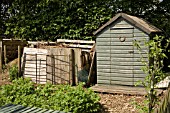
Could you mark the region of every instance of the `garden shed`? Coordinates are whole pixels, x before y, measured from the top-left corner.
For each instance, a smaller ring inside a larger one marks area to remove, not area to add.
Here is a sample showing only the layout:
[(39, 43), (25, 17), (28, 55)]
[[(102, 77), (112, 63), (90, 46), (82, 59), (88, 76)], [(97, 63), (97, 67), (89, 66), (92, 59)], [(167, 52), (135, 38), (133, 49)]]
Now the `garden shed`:
[(96, 41), (97, 71), (97, 84), (112, 85), (121, 85), (134, 86), (137, 81), (140, 80), (144, 80), (145, 76), (146, 76), (141, 69), (143, 65), (140, 60), (141, 56), (138, 51), (136, 47), (133, 46), (136, 39), (136, 41), (140, 41), (143, 43), (142, 47), (141, 45), (143, 55), (146, 59), (148, 61), (146, 52), (150, 49), (144, 45), (144, 40), (148, 41), (149, 40), (156, 34), (161, 33), (161, 30), (152, 25), (148, 22), (143, 19), (123, 13), (120, 13), (115, 16), (109, 21), (98, 29), (98, 30), (93, 33), (96, 37)]

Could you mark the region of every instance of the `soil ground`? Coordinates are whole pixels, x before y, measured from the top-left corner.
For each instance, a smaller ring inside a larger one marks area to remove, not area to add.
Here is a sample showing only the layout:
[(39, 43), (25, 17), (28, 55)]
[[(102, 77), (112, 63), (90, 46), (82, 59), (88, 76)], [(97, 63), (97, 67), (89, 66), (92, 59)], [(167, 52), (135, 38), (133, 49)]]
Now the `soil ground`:
[(100, 102), (103, 106), (102, 113), (138, 113), (139, 111), (136, 107), (134, 103), (136, 102), (137, 103), (141, 105), (142, 105), (143, 101), (146, 98), (143, 96), (135, 96), (125, 95), (109, 94), (105, 94), (99, 93), (99, 95), (101, 98)]

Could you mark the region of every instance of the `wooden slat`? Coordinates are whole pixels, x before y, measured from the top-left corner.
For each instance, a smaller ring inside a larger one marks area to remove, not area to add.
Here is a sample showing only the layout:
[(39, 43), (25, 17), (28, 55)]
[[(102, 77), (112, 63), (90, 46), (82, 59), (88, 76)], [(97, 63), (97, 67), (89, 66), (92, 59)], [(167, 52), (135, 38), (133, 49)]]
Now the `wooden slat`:
[(110, 33), (119, 34), (132, 34), (133, 33), (133, 29), (118, 29), (117, 28), (118, 28), (120, 27), (112, 27), (115, 28), (117, 29), (110, 29), (112, 30), (110, 30)]
[(71, 40), (61, 39), (57, 39), (57, 42), (60, 43), (72, 43), (85, 44), (94, 44), (96, 42), (94, 41), (79, 40)]
[(129, 46), (133, 46), (133, 43), (131, 42), (120, 42), (119, 39), (116, 43), (115, 41), (113, 42), (114, 41), (110, 42), (97, 42), (97, 46), (124, 46), (122, 45)]
[(119, 81), (111, 81), (111, 84), (114, 85), (132, 85), (130, 86), (134, 85), (133, 82), (127, 82), (123, 81), (125, 82)]
[(132, 25), (123, 23), (121, 24), (117, 23), (119, 24), (115, 24), (112, 28), (111, 26), (111, 29), (118, 28), (124, 29), (122, 28), (126, 29), (130, 29), (129, 28), (133, 29), (134, 27)]
[(119, 18), (118, 22), (117, 20), (115, 24), (118, 25), (127, 25), (131, 26), (127, 21), (121, 18), (120, 20)]
[(134, 78), (143, 78), (143, 80), (146, 76), (146, 74), (142, 73), (138, 74), (134, 73)]
[(97, 54), (104, 53), (110, 53), (110, 50), (108, 49), (104, 50), (102, 49), (98, 49), (96, 50)]
[(124, 66), (116, 65), (112, 64), (114, 65), (111, 64), (111, 69), (120, 69), (131, 70), (135, 69), (134, 70), (136, 69), (139, 70), (143, 67), (141, 66)]
[(112, 63), (110, 62), (102, 61), (98, 60), (97, 63), (97, 65), (107, 65)]
[(110, 80), (97, 80), (97, 83), (100, 84), (110, 84)]
[(135, 27), (134, 29), (134, 33), (143, 33), (141, 30)]
[(96, 46), (110, 46), (111, 42), (109, 41), (104, 41), (106, 42), (102, 41), (98, 41), (97, 43), (96, 41)]
[[(111, 62), (110, 64), (114, 65), (125, 66), (143, 66), (145, 65), (140, 62)], [(102, 64), (98, 64), (98, 67), (101, 68), (107, 67), (109, 63), (107, 64), (103, 64), (105, 63)]]
[[(111, 53), (120, 54), (128, 54), (126, 53), (130, 51), (125, 50), (111, 50), (110, 49)], [(135, 53), (133, 54), (139, 54), (139, 51), (137, 50), (132, 50), (133, 53), (131, 54)], [(140, 53), (145, 54), (146, 54), (147, 50), (145, 50)], [(109, 54), (109, 53), (108, 52), (108, 54)]]
[(107, 57), (97, 57), (97, 61), (110, 61), (111, 59), (109, 56)]
[(110, 69), (110, 65), (105, 65), (107, 64), (103, 65), (97, 65), (97, 68), (100, 69)]
[(97, 72), (104, 72), (108, 73), (112, 70), (110, 69), (98, 69), (97, 67)]
[[(98, 41), (98, 38), (106, 37), (111, 37), (111, 34), (102, 34), (98, 36), (97, 39)], [(108, 38), (108, 39), (109, 39), (110, 38)]]
[[(119, 42), (121, 42), (120, 39), (120, 37), (121, 37), (121, 40), (125, 39), (124, 38), (123, 36), (120, 36), (118, 37), (111, 37), (111, 42), (116, 42), (114, 43)], [(126, 37), (124, 42), (126, 43), (127, 42), (133, 42), (134, 40), (134, 38), (130, 37)]]
[(111, 46), (111, 50), (133, 50), (133, 46)]
[(133, 36), (134, 40), (142, 42), (148, 41), (149, 39), (149, 37), (147, 36), (134, 36), (134, 38)]
[[(141, 60), (141, 58), (111, 58), (111, 61), (118, 62), (140, 62)], [(144, 57), (145, 61), (149, 61), (147, 60), (149, 59), (145, 58)]]
[(97, 78), (99, 80), (105, 80), (110, 81), (110, 75), (108, 76), (102, 76), (98, 75)]
[(123, 42), (119, 42), (121, 41), (115, 42), (112, 41), (110, 45), (113, 46), (133, 46), (133, 43), (131, 42), (125, 42), (127, 41)]
[(103, 77), (104, 75), (104, 77), (108, 77), (109, 80), (109, 78), (111, 73), (103, 72), (97, 72), (97, 79), (99, 79)]
[(110, 36), (110, 34), (107, 38), (106, 36), (101, 37), (97, 37), (96, 39), (96, 43), (101, 42), (110, 42), (111, 41)]
[(97, 57), (106, 57), (110, 56), (110, 52), (106, 53), (97, 53)]
[(145, 73), (141, 70), (130, 70), (116, 69), (111, 69), (111, 73), (116, 73), (127, 74), (132, 72), (137, 75), (140, 74), (138, 75), (143, 74)]
[[(128, 39), (129, 38), (133, 38), (133, 34), (117, 34), (111, 33), (113, 34), (109, 34), (111, 38), (112, 37), (117, 38), (122, 37), (126, 37)], [(106, 35), (106, 34), (105, 33), (105, 35)], [(107, 36), (108, 38), (108, 35)]]
[(100, 50), (109, 50), (110, 48), (110, 46), (97, 46), (96, 49), (98, 50), (102, 49)]
[(110, 80), (112, 81), (116, 81), (129, 82), (133, 82), (133, 76), (131, 75), (125, 75), (123, 76), (119, 74), (121, 76), (115, 76), (111, 74)]
[[(139, 54), (130, 54), (131, 51), (129, 49), (129, 52), (128, 50), (126, 54), (120, 54), (112, 53), (111, 56), (113, 58), (133, 58), (131, 59), (136, 58), (141, 58), (141, 55)], [(143, 54), (143, 58), (147, 58), (148, 57), (147, 54)]]
[(94, 46), (92, 45), (81, 45), (75, 44), (77, 45), (69, 44), (67, 45), (66, 46), (66, 47), (75, 48), (90, 49)]
[(98, 84), (96, 85), (91, 87), (92, 90), (97, 92), (108, 93), (116, 94), (120, 94), (123, 95), (121, 94), (136, 95), (143, 95), (141, 96), (146, 95), (146, 92), (144, 87), (132, 87), (128, 86), (114, 85), (110, 85)]
[[(131, 72), (127, 74), (116, 73), (112, 73), (111, 72), (110, 77), (114, 78), (114, 77), (118, 79), (114, 79), (117, 80), (119, 79), (117, 78), (122, 78), (122, 79), (125, 78), (133, 78), (133, 75), (132, 70)], [(120, 80), (121, 80), (121, 79), (120, 79)]]
[(144, 33), (134, 33), (134, 37), (147, 37), (148, 35)]

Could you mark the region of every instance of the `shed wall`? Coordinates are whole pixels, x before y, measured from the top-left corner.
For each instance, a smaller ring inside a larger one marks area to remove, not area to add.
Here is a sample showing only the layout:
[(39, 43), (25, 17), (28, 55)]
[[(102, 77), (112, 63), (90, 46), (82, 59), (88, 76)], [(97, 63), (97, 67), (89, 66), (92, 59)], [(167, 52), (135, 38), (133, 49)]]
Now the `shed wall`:
[[(108, 84), (129, 85), (134, 85), (136, 81), (145, 79), (145, 74), (140, 70), (143, 65), (140, 60), (141, 56), (138, 52), (138, 50), (133, 46), (133, 42), (134, 40), (141, 41), (144, 39), (148, 40), (149, 36), (145, 33), (143, 32), (139, 29), (133, 26), (129, 23), (123, 19), (119, 19), (119, 20), (115, 22), (111, 25), (105, 28), (97, 37), (96, 42), (97, 62), (97, 83), (100, 84)], [(143, 45), (142, 48), (144, 51), (142, 52), (147, 52), (148, 48)], [(120, 41), (126, 37), (125, 41), (123, 42)], [(147, 58), (147, 54), (143, 54), (143, 56)], [(118, 38), (121, 37), (121, 39)]]

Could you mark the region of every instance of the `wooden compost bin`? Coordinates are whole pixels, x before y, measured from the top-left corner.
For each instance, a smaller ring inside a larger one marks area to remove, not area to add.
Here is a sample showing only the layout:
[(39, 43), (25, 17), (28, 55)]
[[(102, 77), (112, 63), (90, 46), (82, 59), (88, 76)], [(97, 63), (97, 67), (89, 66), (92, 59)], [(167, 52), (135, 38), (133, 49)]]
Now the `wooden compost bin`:
[(90, 56), (90, 50), (95, 42), (96, 41), (92, 41), (72, 40), (61, 40), (61, 39), (56, 41), (59, 43), (51, 42), (28, 42), (29, 45), (34, 45), (31, 47), (42, 47), (40, 48), (24, 48), (23, 60), (22, 65), (22, 72), (24, 76), (33, 79), (31, 80), (37, 83), (44, 84), (47, 82), (49, 82), (53, 84), (67, 84), (76, 85), (78, 82), (78, 72), (82, 70), (88, 62), (90, 66), (90, 59), (88, 59)]
[[(1, 51), (2, 55), (1, 53), (2, 59), (3, 62), (1, 63), (5, 63), (15, 59), (16, 58), (18, 58), (18, 46), (22, 47), (21, 48), (21, 51), (23, 51), (23, 48), (27, 45), (27, 41), (26, 40), (14, 39), (2, 39), (0, 42), (0, 46), (2, 53)], [(6, 62), (5, 60), (6, 57)]]
[(145, 76), (146, 76), (141, 69), (143, 65), (140, 60), (141, 56), (138, 51), (136, 47), (133, 46), (133, 41), (141, 41), (142, 45), (141, 47), (146, 61), (148, 61), (146, 52), (148, 52), (149, 48), (144, 46), (144, 40), (148, 41), (153, 36), (156, 34), (162, 32), (159, 29), (140, 18), (133, 16), (128, 15), (123, 13), (119, 13), (110, 20), (96, 31), (95, 30), (94, 34), (96, 37), (96, 41), (97, 63), (97, 84), (112, 85), (127, 85), (134, 86), (135, 82), (139, 80), (144, 80)]

